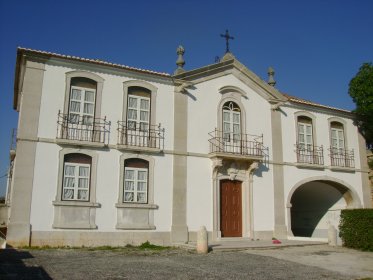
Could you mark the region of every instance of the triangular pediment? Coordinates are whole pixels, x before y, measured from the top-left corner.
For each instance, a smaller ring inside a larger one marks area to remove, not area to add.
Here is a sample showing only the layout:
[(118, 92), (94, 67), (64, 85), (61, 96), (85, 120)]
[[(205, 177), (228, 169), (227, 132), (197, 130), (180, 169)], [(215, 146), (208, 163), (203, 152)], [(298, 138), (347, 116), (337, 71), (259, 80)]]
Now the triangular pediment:
[(274, 104), (288, 101), (288, 99), (275, 88), (263, 80), (234, 57), (232, 53), (226, 53), (220, 62), (192, 70), (173, 76), (177, 83), (186, 82), (193, 84), (197, 84), (231, 74), (251, 88), (270, 103)]

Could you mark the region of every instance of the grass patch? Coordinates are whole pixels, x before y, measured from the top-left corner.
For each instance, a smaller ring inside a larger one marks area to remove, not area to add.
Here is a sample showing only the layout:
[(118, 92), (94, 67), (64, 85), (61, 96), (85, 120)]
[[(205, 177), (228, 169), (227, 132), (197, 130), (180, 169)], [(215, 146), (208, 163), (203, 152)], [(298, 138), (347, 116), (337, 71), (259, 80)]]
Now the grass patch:
[(138, 246), (133, 246), (135, 245), (128, 244), (122, 247), (120, 246), (116, 247), (110, 246), (84, 247), (86, 246), (77, 247), (63, 246), (57, 246), (55, 247), (47, 245), (43, 246), (27, 246), (19, 247), (16, 249), (29, 250), (40, 250), (63, 249), (73, 249), (77, 250), (98, 251), (134, 251), (132, 252), (141, 251), (160, 251), (172, 249), (172, 247), (155, 245), (156, 244), (152, 244), (148, 241), (145, 242)]
[(165, 250), (170, 249), (170, 247), (161, 246), (152, 244), (148, 241), (147, 241), (143, 243), (137, 247), (142, 250), (156, 250), (154, 251)]

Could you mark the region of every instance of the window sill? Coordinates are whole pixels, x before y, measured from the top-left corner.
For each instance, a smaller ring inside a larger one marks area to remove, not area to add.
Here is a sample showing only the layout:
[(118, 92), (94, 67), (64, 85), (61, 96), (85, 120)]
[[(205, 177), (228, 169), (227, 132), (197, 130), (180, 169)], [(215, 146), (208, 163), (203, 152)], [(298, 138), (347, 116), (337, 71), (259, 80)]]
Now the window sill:
[(127, 145), (119, 144), (116, 146), (118, 150), (124, 150), (133, 151), (142, 152), (157, 153), (161, 153), (163, 150), (159, 148), (145, 147), (133, 146)]
[(301, 168), (313, 169), (317, 169), (321, 170), (325, 169), (325, 166), (323, 165), (314, 164), (304, 163), (296, 163), (296, 167)]
[(158, 205), (153, 204), (149, 204), (133, 203), (117, 203), (114, 205), (118, 208), (129, 208), (146, 209), (158, 209)]
[(355, 172), (355, 168), (351, 167), (345, 167), (335, 166), (331, 166), (328, 168), (332, 171), (347, 172)]
[(141, 226), (128, 226), (121, 224), (117, 224), (116, 227), (116, 229), (129, 230), (155, 230), (156, 228), (157, 227), (149, 225)]
[(54, 201), (51, 203), (55, 206), (70, 206), (79, 207), (91, 207), (98, 208), (102, 206), (100, 205), (102, 204), (93, 202), (75, 201)]
[(107, 144), (98, 142), (84, 141), (74, 140), (66, 139), (56, 138), (55, 143), (56, 141), (56, 144), (62, 145), (81, 146), (97, 148), (103, 148), (107, 147)]
[(209, 158), (221, 158), (225, 159), (242, 160), (259, 161), (263, 160), (264, 156), (260, 155), (261, 156), (255, 155), (244, 155), (237, 153), (219, 152), (213, 152), (208, 154)]

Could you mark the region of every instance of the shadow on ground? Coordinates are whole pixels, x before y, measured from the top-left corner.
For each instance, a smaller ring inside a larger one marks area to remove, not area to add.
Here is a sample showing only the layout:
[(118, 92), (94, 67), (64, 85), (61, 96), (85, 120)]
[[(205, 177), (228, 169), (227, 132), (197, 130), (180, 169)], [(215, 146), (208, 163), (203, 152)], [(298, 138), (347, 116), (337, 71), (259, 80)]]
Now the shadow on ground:
[(20, 250), (16, 250), (12, 248), (8, 248), (0, 250), (0, 279), (52, 279), (46, 272), (43, 267), (37, 266), (26, 266), (23, 261), (23, 260), (27, 259), (34, 258), (29, 252)]

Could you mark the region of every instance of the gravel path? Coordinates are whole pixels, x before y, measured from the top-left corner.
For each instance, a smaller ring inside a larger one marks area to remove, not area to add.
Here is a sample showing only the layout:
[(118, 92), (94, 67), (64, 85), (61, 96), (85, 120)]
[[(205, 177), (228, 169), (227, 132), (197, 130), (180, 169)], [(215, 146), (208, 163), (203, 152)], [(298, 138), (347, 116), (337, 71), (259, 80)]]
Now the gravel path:
[(200, 255), (180, 249), (171, 249), (163, 251), (143, 251), (135, 249), (95, 250), (91, 251), (86, 249), (58, 249), (36, 250), (16, 250), (9, 249), (0, 251), (0, 279), (150, 279), (277, 279), (357, 279), (328, 270), (271, 257), (253, 254), (249, 251), (231, 252), (213, 252), (206, 255)]

